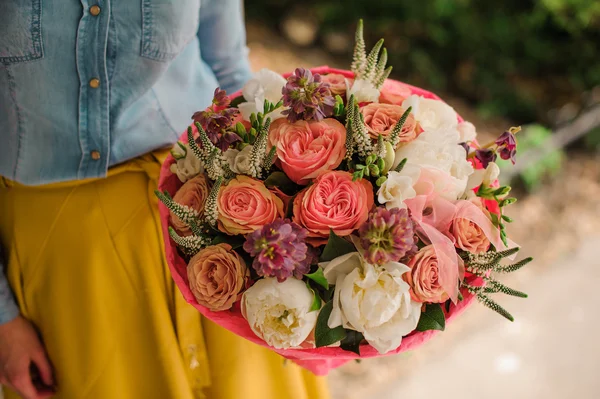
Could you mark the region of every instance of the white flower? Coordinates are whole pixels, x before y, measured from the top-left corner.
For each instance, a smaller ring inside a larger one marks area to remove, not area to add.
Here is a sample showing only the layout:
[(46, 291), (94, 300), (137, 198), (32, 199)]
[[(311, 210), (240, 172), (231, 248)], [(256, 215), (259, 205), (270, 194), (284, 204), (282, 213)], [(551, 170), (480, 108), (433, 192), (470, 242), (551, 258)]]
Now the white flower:
[(280, 283), (274, 278), (265, 278), (258, 281), (243, 294), (242, 301), (242, 312), (254, 333), (265, 341), (271, 346), (278, 349), (284, 349), (298, 347), (304, 342), (316, 325), (318, 311), (310, 311), (314, 297), (303, 282), (294, 278), (290, 278)]
[(477, 135), (475, 127), (473, 124), (467, 121), (462, 121), (464, 122), (459, 123), (457, 127), (460, 137), (459, 142), (470, 142), (475, 140)]
[(184, 183), (188, 180), (205, 171), (201, 163), (201, 162), (185, 144), (179, 142), (174, 145), (171, 153), (176, 160), (176, 162), (169, 167), (172, 173), (176, 174), (180, 181)]
[(387, 180), (382, 184), (377, 193), (379, 203), (386, 206), (387, 209), (398, 208), (404, 209), (406, 206), (404, 202), (407, 199), (413, 198), (417, 195), (415, 189), (412, 187), (415, 185), (419, 178), (421, 171), (419, 167), (408, 163), (402, 170), (401, 172), (390, 171), (387, 175)]
[(347, 98), (350, 98), (350, 95), (354, 95), (355, 98), (358, 103), (365, 102), (378, 102), (380, 94), (380, 92), (371, 82), (361, 79), (356, 79), (353, 83), (353, 85), (347, 89)]
[[(282, 96), (282, 90), (286, 83), (286, 79), (279, 74), (271, 70), (264, 68), (254, 74), (253, 78), (249, 80), (243, 88), (242, 93), (246, 102), (240, 103), (239, 108), (244, 120), (250, 120), (250, 114), (263, 112), (265, 99), (275, 104), (281, 100)], [(282, 117), (281, 113), (284, 108), (279, 108), (268, 115), (273, 121)]]
[(233, 172), (237, 174), (241, 174), (250, 175), (251, 163), (251, 153), (253, 146), (251, 145), (246, 145), (241, 151), (236, 149), (230, 149), (226, 150), (223, 154), (230, 167)]
[(490, 162), (486, 169), (479, 169), (475, 170), (468, 180), (466, 191), (470, 191), (482, 184), (487, 187), (488, 187), (498, 179), (500, 172), (498, 165), (494, 162)]
[(333, 310), (327, 324), (332, 328), (341, 325), (347, 328), (361, 332), (365, 338), (379, 353), (384, 354), (399, 347), (403, 337), (413, 331), (417, 326), (421, 313), (421, 304), (412, 300), (409, 293), (409, 285), (402, 279), (402, 275), (410, 270), (406, 265), (398, 262), (389, 262), (381, 266), (377, 266), (366, 263), (361, 255), (357, 252), (353, 252), (321, 264), (324, 268), (324, 274), (330, 284), (335, 284), (333, 303)]
[(438, 193), (448, 200), (455, 200), (463, 194), (467, 186), (467, 181), (473, 170), (471, 163), (467, 161), (465, 152), (463, 147), (458, 145), (458, 134), (456, 128), (446, 130), (439, 130), (422, 133), (418, 138), (402, 146), (397, 149), (393, 168), (407, 157), (407, 166), (416, 165), (422, 169), (421, 180), (423, 176), (423, 169), (427, 169), (430, 173), (434, 173), (436, 177), (435, 181)]
[(457, 115), (453, 108), (440, 100), (429, 99), (416, 95), (412, 95), (403, 101), (402, 106), (405, 109), (412, 105), (412, 112), (417, 122), (418, 122), (425, 132), (443, 129), (456, 128), (458, 124)]

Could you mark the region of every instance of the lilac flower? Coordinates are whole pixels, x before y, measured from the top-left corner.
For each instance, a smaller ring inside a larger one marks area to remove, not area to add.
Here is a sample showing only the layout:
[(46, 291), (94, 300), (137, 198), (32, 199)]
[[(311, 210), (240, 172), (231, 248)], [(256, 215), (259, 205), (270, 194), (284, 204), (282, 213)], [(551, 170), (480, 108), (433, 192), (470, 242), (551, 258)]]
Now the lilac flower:
[(384, 264), (391, 261), (398, 261), (417, 250), (415, 241), (413, 224), (406, 209), (393, 208), (389, 210), (382, 207), (378, 207), (370, 213), (367, 222), (360, 227), (359, 231), (360, 241), (364, 251), (363, 256), (368, 263), (375, 264)]
[(295, 223), (287, 219), (278, 218), (273, 222), (255, 231), (247, 236), (243, 247), (246, 252), (255, 257), (252, 266), (260, 276), (269, 277), (275, 277), (281, 282), (292, 276), (301, 279), (303, 275), (309, 271), (313, 258), (313, 253), (309, 252), (305, 242), (307, 231)]
[(221, 90), (219, 87), (215, 89), (214, 96), (212, 102), (215, 106), (220, 107), (228, 107), (231, 102), (230, 98), (227, 95), (225, 90)]
[(494, 162), (497, 158), (497, 156), (496, 152), (490, 149), (484, 149), (486, 148), (482, 149), (477, 149), (476, 152), (476, 157), (482, 164), (483, 168), (487, 168), (487, 167), (490, 162)]
[(230, 105), (230, 100), (225, 91), (218, 88), (215, 91), (212, 106), (205, 110), (196, 112), (192, 117), (194, 121), (199, 123), (206, 132), (211, 142), (224, 151), (234, 144), (242, 139), (234, 132), (227, 131), (232, 127), (235, 117), (239, 114), (239, 110), (235, 108), (222, 108)]
[(513, 164), (516, 162), (516, 150), (517, 144), (515, 136), (512, 132), (506, 131), (494, 142), (498, 146), (498, 150), (502, 159), (506, 160), (510, 159)]
[(330, 88), (328, 83), (322, 81), (321, 75), (317, 74), (312, 75), (311, 71), (303, 68), (297, 68), (294, 73), (287, 80), (286, 84), (282, 90), (284, 105), (289, 108), (283, 111), (282, 114), (287, 116), (288, 120), (293, 123), (299, 120), (314, 120), (319, 121), (324, 118), (332, 115), (335, 104), (335, 100), (331, 93)]

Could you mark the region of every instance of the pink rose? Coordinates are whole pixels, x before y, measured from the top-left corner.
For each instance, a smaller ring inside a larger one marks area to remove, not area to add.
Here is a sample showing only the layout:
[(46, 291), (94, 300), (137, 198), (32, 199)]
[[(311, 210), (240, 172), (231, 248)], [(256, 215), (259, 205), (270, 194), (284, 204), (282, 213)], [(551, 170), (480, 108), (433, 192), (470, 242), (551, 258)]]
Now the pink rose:
[[(189, 207), (197, 212), (199, 217), (203, 216), (205, 204), (207, 198), (210, 191), (209, 182), (203, 173), (185, 182), (172, 198), (177, 203)], [(189, 227), (175, 215), (171, 212), (170, 218), (172, 224), (176, 231), (183, 235), (191, 235), (191, 231)]]
[(330, 87), (330, 90), (333, 96), (339, 95), (343, 97), (346, 93), (347, 89), (346, 81), (346, 77), (340, 74), (335, 73), (331, 73), (326, 75), (321, 75), (322, 81), (328, 83)]
[(412, 270), (408, 273), (402, 275), (411, 288), (410, 292), (412, 299), (418, 302), (437, 303), (445, 302), (449, 297), (440, 284), (440, 277), (439, 262), (432, 244), (421, 249), (417, 253), (409, 262), (407, 266)]
[(277, 155), (282, 169), (291, 180), (298, 184), (307, 184), (323, 172), (337, 168), (343, 159), (345, 154), (346, 129), (341, 123), (334, 119), (325, 119), (319, 122), (313, 121), (309, 122), (303, 121), (298, 121), (292, 124), (285, 119), (277, 119), (271, 126), (269, 137), (271, 144), (276, 147)]
[(267, 189), (263, 182), (243, 175), (239, 175), (225, 186), (220, 189), (217, 201), (218, 215), (218, 228), (223, 232), (230, 235), (245, 234), (251, 233), (261, 227), (274, 221), (276, 218), (284, 216), (284, 208), (282, 200), (276, 195)]
[[(385, 85), (381, 91), (379, 99), (379, 103), (385, 104), (402, 105), (403, 101), (412, 95), (412, 91), (408, 85), (401, 84), (391, 89)], [(400, 83), (398, 82), (392, 82), (395, 83)]]
[[(452, 220), (449, 232), (455, 243), (455, 247), (475, 254), (487, 252), (490, 247), (490, 242), (481, 227), (470, 220), (458, 217)], [(490, 215), (485, 208), (481, 198), (476, 197), (470, 200), (488, 216)]]
[(249, 277), (249, 272), (242, 257), (227, 244), (221, 243), (203, 249), (190, 259), (187, 270), (190, 288), (199, 304), (208, 308), (213, 311), (221, 311), (229, 309), (240, 299)]
[[(371, 103), (361, 109), (368, 132), (373, 139), (377, 139), (379, 135), (387, 138), (392, 132), (394, 127), (403, 114), (406, 110), (398, 105)], [(418, 133), (415, 119), (412, 113), (408, 115), (400, 134), (400, 143), (405, 143), (414, 140), (418, 135)]]
[(366, 221), (370, 210), (374, 204), (373, 189), (371, 183), (364, 179), (353, 181), (350, 173), (343, 171), (332, 171), (323, 174), (316, 179), (314, 184), (300, 192), (293, 201), (293, 220), (308, 230), (309, 242), (314, 245), (320, 245), (326, 242), (331, 229), (337, 234), (341, 236), (349, 235)]

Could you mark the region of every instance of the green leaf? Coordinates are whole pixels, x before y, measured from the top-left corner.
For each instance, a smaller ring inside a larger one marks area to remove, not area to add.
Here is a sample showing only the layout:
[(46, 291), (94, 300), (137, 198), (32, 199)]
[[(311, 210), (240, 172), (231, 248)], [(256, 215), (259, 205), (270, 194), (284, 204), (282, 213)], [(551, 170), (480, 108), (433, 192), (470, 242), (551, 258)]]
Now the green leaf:
[(308, 312), (317, 311), (321, 308), (321, 299), (319, 295), (316, 291), (311, 288), (309, 282), (307, 282), (306, 285), (309, 290), (313, 295), (313, 302)]
[(236, 249), (242, 247), (245, 241), (244, 237), (239, 235), (235, 236), (230, 236), (222, 234), (221, 234), (219, 235), (218, 235), (212, 240), (211, 245), (216, 245), (221, 243), (225, 243), (231, 245), (232, 249)]
[(396, 167), (394, 170), (396, 172), (401, 172), (407, 162), (407, 158), (404, 158)]
[(436, 330), (444, 331), (445, 327), (445, 317), (442, 309), (440, 304), (427, 304), (424, 312), (422, 312), (419, 322), (416, 328), (417, 331), (421, 331)]
[(342, 326), (339, 326), (332, 329), (328, 327), (328, 321), (333, 308), (333, 303), (331, 300), (322, 308), (318, 316), (315, 331), (315, 342), (317, 348), (327, 346), (338, 342), (346, 337), (346, 332)]
[(364, 339), (363, 334), (359, 332), (351, 330), (346, 330), (346, 337), (342, 340), (340, 345), (341, 349), (355, 353), (360, 356), (360, 344)]
[(246, 102), (245, 98), (241, 95), (231, 101), (230, 106), (230, 107), (235, 108), (237, 108), (241, 103)]
[(319, 267), (314, 273), (309, 274), (305, 274), (305, 276), (321, 286), (327, 290), (329, 289), (329, 285), (328, 282), (323, 273), (323, 269)]
[(287, 176), (284, 172), (279, 171), (275, 171), (268, 176), (264, 183), (268, 187), (276, 187), (286, 194), (289, 195), (295, 194), (298, 190), (298, 186), (290, 179)]
[(320, 258), (320, 262), (327, 262), (332, 260), (340, 256), (357, 251), (353, 244), (346, 240), (340, 237), (336, 234), (330, 228), (330, 233), (328, 241), (324, 249)]

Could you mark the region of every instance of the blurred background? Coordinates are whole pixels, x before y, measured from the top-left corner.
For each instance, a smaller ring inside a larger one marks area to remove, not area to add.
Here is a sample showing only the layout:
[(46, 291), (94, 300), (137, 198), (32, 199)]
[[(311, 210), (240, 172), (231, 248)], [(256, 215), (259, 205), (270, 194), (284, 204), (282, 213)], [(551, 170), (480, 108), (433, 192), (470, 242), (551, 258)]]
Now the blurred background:
[(512, 324), (481, 305), (475, 305), (442, 333), (414, 353), (349, 364), (329, 375), (334, 399), (416, 399), (443, 396), (448, 399), (495, 398), (551, 399), (600, 397), (600, 342), (597, 337), (600, 322), (595, 294), (600, 281), (600, 201), (600, 0), (506, 0), (493, 2), (470, 0), (432, 0), (426, 1), (372, 0), (335, 1), (317, 0), (251, 0), (245, 4), (251, 62), (255, 70), (265, 67), (281, 72), (320, 65), (349, 69), (356, 21), (363, 17), (368, 47), (382, 36), (389, 53), (393, 78), (434, 91), (477, 127), (482, 142), (492, 139), (511, 126), (521, 125), (517, 165), (503, 165), (502, 183), (511, 183), (519, 201), (507, 212), (517, 223), (508, 233), (523, 247), (521, 256), (535, 256), (535, 262), (504, 280), (509, 286), (529, 293), (529, 299), (502, 297), (497, 298), (517, 319)]

